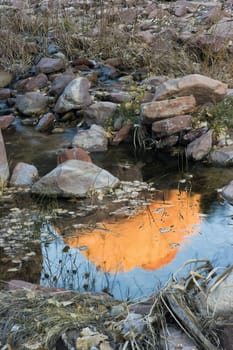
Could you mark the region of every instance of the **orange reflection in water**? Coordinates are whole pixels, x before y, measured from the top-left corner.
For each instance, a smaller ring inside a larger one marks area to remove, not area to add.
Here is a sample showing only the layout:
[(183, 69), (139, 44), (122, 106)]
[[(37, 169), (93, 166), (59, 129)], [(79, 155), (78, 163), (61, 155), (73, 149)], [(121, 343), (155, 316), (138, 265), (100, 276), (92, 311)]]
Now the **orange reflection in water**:
[(132, 270), (136, 267), (141, 267), (148, 270), (158, 269), (172, 261), (185, 237), (198, 231), (198, 225), (200, 221), (199, 210), (200, 194), (195, 194), (191, 195), (177, 190), (172, 190), (164, 193), (165, 201), (155, 201), (135, 216), (118, 220), (114, 222), (109, 221), (103, 222), (95, 229), (87, 234), (80, 236), (78, 230), (73, 233), (78, 235), (74, 237), (65, 238), (65, 243), (72, 247), (81, 247), (86, 246), (88, 250), (82, 250), (82, 253), (93, 263), (103, 271), (115, 273)]

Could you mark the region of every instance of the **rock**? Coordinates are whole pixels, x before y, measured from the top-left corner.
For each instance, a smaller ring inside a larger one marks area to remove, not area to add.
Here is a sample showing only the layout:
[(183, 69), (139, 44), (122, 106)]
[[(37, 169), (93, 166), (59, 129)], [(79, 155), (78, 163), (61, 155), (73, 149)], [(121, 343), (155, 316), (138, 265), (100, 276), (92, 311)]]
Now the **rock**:
[(0, 70), (0, 88), (4, 88), (9, 85), (12, 81), (13, 77), (12, 73)]
[(154, 101), (142, 104), (141, 107), (141, 115), (146, 122), (152, 122), (157, 119), (166, 118), (172, 116), (174, 116), (192, 112), (194, 111), (196, 104), (195, 98), (192, 96), (182, 96), (184, 97), (179, 97), (174, 99), (170, 99), (161, 101)]
[(59, 58), (55, 58), (43, 57), (36, 66), (40, 72), (48, 74), (49, 73), (53, 73), (61, 70), (65, 68), (65, 63), (63, 59)]
[(11, 89), (7, 88), (4, 88), (0, 89), (0, 100), (5, 99), (7, 99), (11, 97)]
[(110, 93), (106, 95), (105, 100), (115, 103), (119, 103), (128, 102), (132, 100), (133, 98), (130, 94), (126, 92), (121, 91), (119, 92), (110, 92)]
[(68, 197), (73, 196), (82, 198), (98, 192), (104, 193), (119, 185), (119, 180), (104, 169), (100, 168), (92, 163), (85, 162), (78, 160), (69, 160), (63, 163), (62, 163), (49, 173), (42, 178), (32, 186), (32, 193), (49, 196), (55, 196)]
[(232, 268), (230, 272), (229, 270), (229, 274), (225, 276), (221, 282), (221, 283), (216, 286), (212, 291), (211, 288), (207, 296), (207, 307), (210, 312), (216, 317), (220, 316), (221, 317), (227, 316), (231, 316), (233, 312), (233, 287), (232, 289), (233, 281), (233, 275)]
[(79, 130), (75, 136), (72, 142), (72, 145), (75, 146), (82, 148), (87, 151), (92, 152), (102, 152), (107, 150), (108, 142), (107, 135), (103, 127), (98, 125), (93, 124), (90, 129), (84, 130)]
[[(170, 326), (166, 327), (166, 334), (162, 334), (161, 339), (161, 350), (179, 350), (177, 349), (186, 350), (198, 350), (198, 349), (192, 339), (187, 335), (182, 330), (177, 327), (173, 326)], [(166, 342), (163, 340), (166, 339)]]
[(190, 143), (204, 134), (208, 131), (207, 127), (200, 127), (202, 128), (195, 129), (188, 132), (184, 135), (183, 134), (182, 139), (183, 143), (187, 144)]
[(53, 113), (48, 113), (44, 115), (40, 118), (40, 119), (38, 123), (35, 128), (37, 131), (42, 132), (49, 131), (53, 128), (55, 119), (55, 117)]
[(59, 98), (55, 106), (55, 112), (58, 113), (64, 113), (73, 109), (80, 109), (85, 107), (91, 104), (91, 98), (89, 94), (89, 89), (90, 85), (89, 80), (85, 78), (80, 77), (71, 81), (66, 87), (62, 94)]
[(36, 167), (32, 165), (22, 162), (18, 162), (13, 171), (12, 175), (10, 179), (10, 183), (12, 186), (16, 186), (31, 185), (35, 182), (38, 177), (38, 171)]
[(48, 83), (48, 79), (46, 75), (42, 73), (41, 73), (34, 77), (32, 77), (27, 79), (25, 84), (24, 87), (24, 91), (30, 91), (42, 89), (46, 87)]
[(165, 137), (157, 141), (156, 140), (155, 146), (156, 144), (156, 149), (160, 149), (169, 148), (175, 145), (176, 145), (179, 140), (179, 136), (177, 135), (170, 135), (172, 136)]
[(48, 101), (48, 97), (45, 96), (39, 92), (29, 92), (24, 95), (17, 95), (16, 100), (16, 108), (23, 114), (28, 116), (39, 115), (45, 112), (47, 108)]
[(0, 130), (0, 185), (1, 185), (7, 181), (9, 176), (9, 168), (7, 158), (4, 141), (2, 135), (1, 128)]
[(186, 152), (187, 157), (196, 160), (201, 160), (206, 156), (208, 155), (211, 150), (212, 146), (212, 138), (213, 130), (209, 130), (209, 131), (200, 137), (196, 139), (189, 144), (188, 144)]
[(88, 162), (92, 163), (92, 160), (88, 153), (84, 150), (78, 147), (77, 148), (75, 147), (76, 148), (71, 148), (63, 151), (63, 152), (58, 154), (57, 161), (58, 164), (60, 164), (68, 160), (74, 159)]
[(210, 160), (214, 163), (218, 165), (225, 166), (229, 166), (233, 164), (233, 145), (229, 146), (223, 147), (222, 148), (214, 150), (210, 153)]
[(221, 194), (222, 197), (230, 203), (233, 204), (233, 181), (230, 182), (230, 183), (225, 186), (220, 190)]
[(187, 2), (184, 0), (180, 1), (176, 1), (175, 6), (174, 12), (175, 16), (180, 17), (184, 17), (182, 16), (186, 15), (187, 11)]
[(75, 74), (74, 74), (71, 72), (65, 72), (65, 73), (57, 77), (52, 83), (51, 87), (49, 91), (49, 94), (57, 97), (60, 96), (66, 87), (71, 81), (75, 79)]
[(112, 141), (112, 145), (116, 146), (120, 144), (122, 141), (126, 139), (129, 134), (129, 133), (132, 128), (132, 123), (129, 123), (125, 125), (117, 132)]
[(209, 102), (217, 102), (223, 100), (227, 93), (227, 84), (221, 82), (199, 74), (191, 74), (180, 78), (172, 79), (167, 81), (160, 85), (156, 91), (154, 99), (157, 100), (162, 100), (172, 96), (176, 96), (193, 95), (195, 98), (198, 104), (203, 104)]
[(1, 116), (0, 119), (0, 129), (4, 130), (5, 129), (9, 127), (15, 119), (16, 118), (12, 115), (4, 115), (6, 116)]
[(164, 137), (172, 135), (185, 130), (191, 129), (192, 123), (192, 116), (188, 115), (180, 115), (182, 116), (178, 116), (171, 118), (154, 122), (153, 122), (152, 126), (152, 130), (155, 134), (155, 137)]
[(84, 115), (86, 120), (90, 119), (92, 124), (94, 123), (98, 125), (105, 126), (107, 120), (113, 117), (117, 109), (117, 104), (110, 102), (96, 102), (84, 110)]

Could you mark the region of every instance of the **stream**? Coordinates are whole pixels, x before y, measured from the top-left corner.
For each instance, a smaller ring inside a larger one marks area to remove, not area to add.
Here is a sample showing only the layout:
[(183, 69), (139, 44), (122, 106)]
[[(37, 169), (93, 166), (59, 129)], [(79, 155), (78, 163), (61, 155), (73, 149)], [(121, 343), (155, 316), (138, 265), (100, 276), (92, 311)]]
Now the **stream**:
[[(38, 234), (32, 240), (37, 244), (34, 248), (34, 259), (23, 259), (18, 252), (14, 261), (21, 261), (20, 268), (7, 269), (12, 264), (6, 259), (7, 251), (0, 239), (0, 265), (1, 279), (22, 279), (45, 286), (83, 291), (106, 292), (121, 300), (137, 300), (148, 297), (166, 283), (171, 275), (188, 260), (209, 259), (214, 266), (227, 266), (233, 263), (233, 207), (219, 198), (216, 190), (233, 179), (233, 168), (216, 168), (207, 164), (191, 163), (178, 153), (174, 155), (152, 151), (143, 152), (126, 145), (110, 148), (108, 152), (92, 154), (93, 162), (109, 171), (124, 181), (145, 181), (153, 186), (153, 196), (143, 204), (141, 209), (133, 215), (110, 215), (113, 203), (104, 199), (97, 205), (80, 201), (66, 201), (52, 203), (58, 215), (55, 219), (48, 214), (43, 213), (41, 222), (33, 223), (35, 216), (34, 212), (30, 215), (35, 199), (20, 203), (20, 210), (27, 208), (33, 226)], [(33, 128), (23, 126), (16, 121), (13, 131), (4, 134), (8, 158), (11, 169), (20, 161), (28, 162), (37, 166), (41, 177), (56, 166), (56, 155), (59, 150), (68, 146), (76, 130), (70, 129), (60, 134), (45, 135), (35, 132)], [(85, 215), (80, 215), (79, 206), (87, 208)], [(1, 215), (1, 222), (8, 211), (4, 210)]]

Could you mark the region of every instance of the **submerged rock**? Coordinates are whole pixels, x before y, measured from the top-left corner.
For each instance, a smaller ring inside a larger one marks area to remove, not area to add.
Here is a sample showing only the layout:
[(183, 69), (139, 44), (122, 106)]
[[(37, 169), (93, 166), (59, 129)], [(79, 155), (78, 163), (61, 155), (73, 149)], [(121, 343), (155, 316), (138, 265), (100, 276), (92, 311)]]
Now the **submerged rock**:
[(55, 196), (68, 197), (73, 196), (82, 198), (98, 192), (104, 193), (119, 185), (119, 180), (107, 171), (91, 163), (85, 162), (78, 160), (69, 160), (59, 165), (49, 173), (43, 177), (32, 186), (32, 193), (50, 196)]

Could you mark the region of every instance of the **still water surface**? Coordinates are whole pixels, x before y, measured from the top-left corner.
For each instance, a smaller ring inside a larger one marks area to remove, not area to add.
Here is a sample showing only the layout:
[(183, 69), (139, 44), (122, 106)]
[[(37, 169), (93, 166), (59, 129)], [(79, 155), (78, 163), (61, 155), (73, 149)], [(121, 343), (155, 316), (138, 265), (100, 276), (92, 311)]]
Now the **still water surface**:
[[(145, 206), (138, 214), (132, 217), (114, 219), (105, 215), (96, 218), (97, 225), (92, 231), (84, 232), (70, 227), (68, 235), (63, 232), (63, 226), (53, 225), (49, 222), (45, 221), (41, 229), (41, 241), (42, 267), (40, 281), (42, 285), (59, 287), (78, 290), (105, 291), (112, 294), (116, 299), (134, 299), (149, 296), (167, 281), (172, 274), (185, 262), (189, 259), (208, 259), (216, 266), (226, 266), (233, 263), (233, 207), (227, 203), (219, 200), (216, 195), (216, 189), (233, 180), (233, 170), (214, 168), (207, 165), (189, 164), (178, 156), (172, 157), (157, 153), (137, 154), (131, 149), (118, 147), (106, 153), (93, 155), (93, 160), (96, 164), (105, 168), (123, 180), (141, 180), (153, 182), (155, 187), (164, 195), (153, 200), (149, 206)], [(7, 138), (7, 150), (9, 158), (15, 161), (25, 161), (37, 165), (41, 176), (56, 165), (56, 150), (69, 143), (69, 139), (73, 137), (72, 133), (67, 133), (62, 136), (56, 135), (45, 136), (29, 134), (15, 141), (15, 136)], [(184, 173), (193, 175), (183, 182)], [(82, 223), (82, 219), (78, 218), (76, 224)]]

